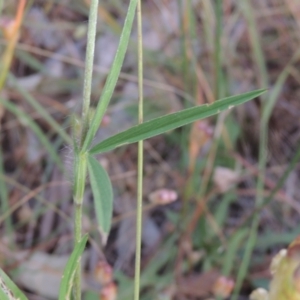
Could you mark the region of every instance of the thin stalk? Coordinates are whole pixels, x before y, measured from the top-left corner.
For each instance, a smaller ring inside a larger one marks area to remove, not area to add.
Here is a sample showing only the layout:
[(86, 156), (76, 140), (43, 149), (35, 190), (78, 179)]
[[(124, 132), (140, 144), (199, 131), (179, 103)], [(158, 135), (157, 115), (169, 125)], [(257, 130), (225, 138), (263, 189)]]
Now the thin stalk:
[(86, 137), (84, 137), (84, 141), (82, 144), (82, 151), (86, 151), (92, 142), (99, 127), (115, 88), (123, 63), (130, 38), (130, 34), (136, 10), (137, 0), (131, 0), (128, 8), (126, 17), (124, 23), (122, 33), (120, 37), (119, 45), (112, 65), (107, 78), (100, 98), (96, 108), (95, 113), (90, 123), (89, 129), (87, 132)]
[[(82, 152), (81, 150), (84, 139), (89, 126), (89, 118), (90, 102), (92, 79), (94, 55), (95, 42), (97, 22), (98, 0), (92, 0), (90, 5), (89, 20), (85, 66), (83, 94), (83, 101), (81, 127), (80, 142), (77, 148), (76, 141), (74, 139), (74, 151), (75, 155), (74, 174), (75, 173), (73, 194), (75, 208), (74, 229), (74, 239), (75, 245), (81, 241), (82, 235), (82, 205), (84, 197), (86, 175), (87, 173), (87, 156), (86, 152)], [(81, 300), (81, 260), (79, 259), (77, 263), (76, 272), (74, 280), (74, 296), (76, 300)], [(74, 132), (76, 132), (76, 128), (74, 128)]]
[[(235, 290), (235, 294), (238, 294), (239, 289), (241, 288), (243, 279), (246, 275), (251, 255), (256, 243), (257, 236), (256, 232), (259, 224), (259, 212), (272, 201), (275, 195), (284, 184), (290, 173), (298, 162), (300, 157), (300, 147), (299, 145), (295, 155), (289, 164), (284, 173), (277, 183), (275, 187), (267, 198), (265, 200), (261, 191), (263, 188), (264, 172), (260, 172), (260, 177), (258, 178), (257, 191), (257, 199), (255, 209), (240, 225), (239, 228), (247, 226), (252, 218), (252, 223), (248, 241), (246, 245), (245, 253), (238, 277)], [(260, 156), (259, 169), (263, 170), (266, 163), (266, 151), (264, 150), (267, 146), (268, 124), (271, 114), (285, 82), (290, 72), (292, 65), (299, 59), (300, 51), (297, 51), (292, 58), (289, 63), (282, 72), (275, 83), (272, 91), (269, 95), (268, 100), (264, 106), (262, 115), (260, 139), (262, 141), (260, 145)], [(231, 238), (237, 235), (238, 231), (233, 234)]]
[[(7, 212), (9, 209), (9, 200), (7, 187), (5, 181), (3, 177), (1, 175), (0, 180), (0, 199), (1, 199), (0, 203), (0, 207), (2, 212)], [(7, 236), (11, 237), (11, 235), (13, 232), (13, 225), (11, 216), (7, 216), (5, 219), (5, 229)], [(4, 165), (2, 148), (0, 146), (0, 174), (4, 175)], [(12, 238), (11, 243), (13, 240)]]
[[(214, 3), (214, 1), (201, 1), (202, 10), (201, 14), (201, 18), (203, 22), (203, 35), (205, 38), (205, 43), (207, 46), (209, 58), (208, 59), (209, 63), (214, 61), (213, 53), (214, 49), (214, 41), (215, 43), (214, 37), (214, 33), (211, 28), (215, 28), (216, 20), (213, 7)], [(214, 66), (210, 64), (209, 65), (210, 68), (214, 68)]]
[(191, 0), (188, 0), (183, 3), (182, 27), (183, 43), (184, 48), (183, 73), (181, 74), (185, 74), (184, 79), (184, 86), (185, 90), (192, 91), (193, 95), (194, 93), (193, 89), (196, 85), (195, 79), (196, 77), (190, 72), (190, 68), (193, 64), (192, 58), (193, 56), (193, 51), (192, 40), (196, 35), (193, 29), (192, 22), (194, 18)]
[[(276, 194), (282, 187), (286, 181), (288, 177), (299, 161), (300, 159), (300, 146), (299, 144), (296, 153), (286, 169), (283, 174), (277, 182), (276, 186), (273, 188), (269, 195), (263, 201), (260, 206), (256, 207), (255, 210), (251, 213), (239, 224), (238, 228), (247, 227), (251, 220), (253, 220), (255, 215), (257, 214), (269, 204), (274, 198)], [(234, 230), (230, 238), (231, 239), (235, 237), (238, 234), (239, 230)]]
[[(74, 233), (75, 245), (81, 241), (82, 235), (82, 206), (84, 195), (85, 186), (85, 182), (87, 170), (87, 163), (86, 154), (77, 154), (75, 160), (74, 172), (75, 176), (74, 185), (74, 202), (75, 208), (74, 229)], [(75, 277), (75, 281), (74, 292), (76, 300), (81, 300), (81, 260), (78, 260), (76, 272)]]
[(86, 52), (85, 67), (84, 81), (83, 94), (82, 120), (81, 144), (83, 144), (84, 139), (89, 126), (89, 114), (90, 106), (91, 88), (93, 68), (94, 56), (95, 42), (97, 22), (98, 6), (99, 0), (92, 0), (90, 6), (88, 31), (87, 44)]
[(223, 15), (222, 12), (222, 0), (217, 0), (216, 7), (216, 33), (214, 55), (215, 53), (215, 74), (216, 78), (215, 85), (215, 93), (216, 99), (220, 99), (222, 97), (221, 93), (222, 87), (222, 67), (221, 48), (222, 28)]
[[(143, 189), (143, 141), (138, 141), (138, 173), (137, 184), (138, 188), (137, 195), (137, 204), (136, 227), (136, 248), (135, 271), (134, 296), (134, 300), (139, 300), (140, 288), (140, 279), (141, 257), (142, 235), (142, 217), (143, 205), (142, 201)], [(139, 123), (143, 123), (143, 52), (142, 29), (142, 21), (141, 4), (141, 0), (138, 0), (137, 5), (137, 17), (138, 39), (138, 84), (139, 110), (138, 115)]]
[[(267, 160), (266, 150), (267, 148), (268, 128), (268, 124), (269, 118), (265, 119), (263, 118), (260, 122), (260, 127), (259, 164), (259, 172), (257, 181), (256, 190), (255, 208), (259, 208), (263, 203), (264, 198), (263, 195), (264, 188), (265, 168)], [(254, 216), (253, 219), (247, 243), (246, 242), (245, 250), (242, 263), (241, 264), (238, 275), (233, 297), (233, 300), (236, 300), (239, 292), (242, 286), (243, 281), (246, 276), (250, 263), (251, 258), (256, 242), (257, 238), (257, 234), (260, 218), (259, 210)]]
[[(216, 75), (215, 84), (215, 99), (219, 99), (223, 96), (222, 93), (222, 59), (221, 50), (222, 28), (223, 13), (222, 8), (222, 0), (217, 0), (216, 7), (216, 34), (214, 47), (215, 63), (215, 77)], [(199, 191), (197, 194), (197, 199), (202, 199), (205, 194), (207, 190), (208, 184), (212, 174), (219, 143), (219, 139), (221, 135), (222, 131), (222, 127), (224, 126), (225, 119), (228, 113), (224, 112), (218, 116), (215, 134), (211, 148), (209, 152), (206, 166), (204, 172)]]
[[(247, 20), (248, 26), (254, 59), (259, 70), (258, 75), (260, 86), (266, 88), (269, 82), (265, 60), (263, 51), (261, 47), (260, 38), (253, 14), (253, 9), (251, 3), (247, 0), (239, 1), (240, 8), (242, 12)], [(259, 175), (257, 180), (256, 191), (255, 208), (259, 208), (263, 203), (263, 195), (265, 172), (267, 159), (266, 152), (267, 154), (268, 132), (268, 126), (269, 120), (273, 107), (268, 107), (266, 101), (266, 94), (262, 98), (262, 114), (260, 122), (259, 156)], [(260, 216), (258, 211), (254, 216), (252, 222), (248, 240), (245, 247), (245, 251), (242, 262), (240, 266), (232, 299), (236, 300), (245, 278), (249, 267), (251, 258), (256, 242)]]

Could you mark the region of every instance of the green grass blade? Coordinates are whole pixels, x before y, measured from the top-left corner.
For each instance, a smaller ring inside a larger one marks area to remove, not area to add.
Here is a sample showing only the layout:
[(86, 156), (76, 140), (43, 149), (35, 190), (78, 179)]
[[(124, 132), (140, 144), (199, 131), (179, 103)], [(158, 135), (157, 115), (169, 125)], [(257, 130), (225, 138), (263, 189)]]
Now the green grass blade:
[(108, 151), (123, 145), (137, 142), (163, 133), (193, 122), (200, 119), (203, 119), (216, 114), (227, 109), (233, 108), (235, 106), (246, 102), (262, 94), (267, 90), (262, 89), (235, 96), (225, 98), (208, 105), (203, 105), (190, 108), (178, 112), (154, 119), (131, 128), (115, 135), (101, 142), (93, 147), (90, 151), (91, 154), (95, 154)]
[(118, 48), (109, 74), (106, 81), (103, 91), (97, 106), (95, 114), (90, 126), (83, 144), (82, 151), (85, 151), (90, 145), (100, 125), (101, 121), (103, 117), (112, 95), (120, 73), (123, 63), (129, 40), (137, 3), (137, 0), (131, 0), (127, 11), (127, 15), (124, 24), (120, 39)]
[(108, 175), (106, 171), (94, 157), (90, 156), (88, 158), (88, 167), (90, 179), (94, 200), (96, 215), (97, 219), (101, 232), (108, 233), (110, 229), (113, 209), (113, 195), (111, 182)]
[(16, 58), (27, 65), (28, 66), (34, 70), (32, 71), (41, 72), (45, 72), (46, 70), (46, 66), (42, 65), (44, 64), (38, 60), (34, 55), (29, 52), (24, 51), (17, 49), (16, 48), (15, 54), (14, 54)]
[(255, 17), (252, 1), (246, 0), (241, 1), (236, 1), (239, 7), (247, 22), (247, 27), (252, 48), (253, 58), (256, 63), (258, 70), (257, 76), (259, 80), (259, 85), (267, 87), (269, 82), (268, 73), (266, 65), (266, 61), (264, 53), (262, 49), (262, 42), (257, 25), (257, 21)]
[[(5, 176), (4, 169), (4, 164), (2, 147), (0, 147), (0, 208), (2, 212), (5, 212), (9, 210), (9, 202), (8, 191), (6, 183), (4, 179), (4, 174)], [(5, 231), (7, 236), (8, 236), (10, 241), (13, 241), (12, 237), (11, 239), (11, 235), (13, 232), (13, 225), (11, 216), (8, 216), (5, 220)]]
[(14, 104), (10, 102), (3, 99), (0, 99), (0, 101), (4, 106), (7, 109), (17, 117), (20, 121), (31, 129), (36, 135), (40, 140), (41, 144), (42, 143), (49, 153), (51, 157), (57, 164), (60, 169), (63, 170), (63, 164), (60, 158), (57, 154), (56, 151), (46, 137), (40, 128), (25, 112), (20, 109)]
[(242, 242), (246, 237), (248, 233), (248, 229), (242, 229), (238, 231), (236, 235), (232, 237), (229, 241), (225, 259), (223, 259), (223, 263), (222, 274), (225, 276), (230, 276), (231, 272), (234, 267), (235, 260), (238, 255), (237, 254), (240, 246)]
[(88, 235), (85, 235), (82, 239), (75, 247), (68, 261), (64, 271), (60, 285), (59, 296), (59, 300), (70, 300), (71, 298), (71, 293), (75, 274), (77, 265), (77, 262), (80, 258), (85, 248), (87, 240), (88, 240)]
[(235, 287), (233, 292), (232, 299), (238, 299), (238, 296), (240, 291), (242, 287), (243, 282), (247, 274), (248, 268), (249, 267), (253, 249), (254, 249), (256, 243), (257, 235), (258, 235), (257, 230), (259, 220), (259, 216), (257, 213), (254, 217), (246, 243), (244, 252), (241, 263), (239, 267), (238, 273), (237, 275)]
[(262, 118), (266, 125), (264, 126), (268, 126), (268, 124), (270, 117), (282, 91), (284, 85), (291, 71), (291, 67), (299, 60), (300, 56), (300, 50), (296, 51), (292, 58), (286, 66), (278, 77), (272, 89), (269, 94), (268, 101), (265, 103)]
[[(3, 300), (28, 300), (26, 296), (23, 293), (17, 286), (7, 275), (0, 267), (0, 299)], [(27, 275), (30, 276), (30, 274)]]
[(29, 92), (19, 85), (17, 79), (10, 73), (9, 72), (8, 77), (9, 81), (13, 84), (13, 86), (24, 98), (44, 119), (64, 140), (66, 142), (70, 144), (72, 143), (72, 139), (71, 138), (49, 113), (39, 104), (37, 100), (32, 97)]
[(248, 216), (243, 222), (240, 226), (240, 227), (245, 226), (249, 226), (249, 224), (255, 214), (265, 208), (274, 198), (276, 194), (282, 187), (286, 181), (291, 172), (294, 170), (300, 159), (300, 143), (297, 148), (296, 152), (289, 164), (282, 175), (277, 182), (275, 187), (273, 188), (268, 197), (264, 199), (263, 203), (250, 214)]
[(4, 292), (3, 288), (0, 288), (0, 299), (6, 300), (10, 300), (8, 295)]
[[(225, 223), (228, 216), (228, 211), (230, 206), (232, 202), (236, 200), (236, 196), (235, 193), (233, 193), (227, 192), (226, 196), (225, 194), (222, 200), (217, 206), (213, 213), (216, 223), (219, 228), (224, 228)], [(207, 229), (207, 233), (206, 234), (208, 239), (212, 238), (216, 233), (216, 232), (212, 227), (208, 227)]]
[[(238, 1), (238, 4), (247, 21), (250, 39), (253, 50), (253, 55), (259, 71), (257, 75), (259, 79), (259, 85), (265, 86), (269, 86), (269, 80), (263, 51), (261, 46), (259, 33), (257, 28), (252, 6), (251, 1), (247, 0), (242, 1)], [(266, 113), (266, 106), (272, 107), (272, 105), (268, 105), (269, 102), (263, 101), (262, 104), (263, 118), (259, 121), (260, 125), (259, 140), (259, 164), (258, 162), (259, 172), (256, 187), (256, 193), (255, 206), (258, 207), (263, 203), (263, 193), (265, 173), (267, 158), (266, 154), (268, 139), (268, 121), (265, 117), (270, 117)], [(232, 298), (232, 300), (237, 300), (239, 296), (240, 291), (243, 282), (246, 277), (252, 254), (256, 241), (259, 222), (259, 217), (257, 213), (253, 219), (248, 239), (246, 243), (245, 250), (238, 274)], [(264, 96), (262, 100), (267, 100)]]
[[(259, 224), (259, 212), (262, 207), (274, 197), (268, 197), (268, 200), (264, 200), (262, 191), (264, 186), (265, 169), (267, 161), (266, 152), (267, 146), (268, 132), (268, 128), (269, 120), (284, 84), (289, 74), (291, 65), (297, 60), (299, 55), (299, 51), (297, 51), (292, 58), (289, 63), (284, 69), (281, 73), (276, 82), (273, 89), (269, 94), (268, 101), (264, 102), (263, 109), (262, 117), (260, 121), (260, 132), (259, 155), (259, 170), (260, 170), (257, 183), (256, 208), (250, 231), (248, 240), (245, 247), (245, 251), (244, 255), (238, 274), (234, 292), (232, 298), (234, 300), (238, 298), (239, 291), (246, 276), (250, 263), (252, 253), (256, 244), (257, 233)], [(280, 179), (277, 185), (274, 190), (275, 191), (279, 185), (279, 183), (284, 183)], [(292, 170), (288, 168), (284, 174), (287, 174)]]

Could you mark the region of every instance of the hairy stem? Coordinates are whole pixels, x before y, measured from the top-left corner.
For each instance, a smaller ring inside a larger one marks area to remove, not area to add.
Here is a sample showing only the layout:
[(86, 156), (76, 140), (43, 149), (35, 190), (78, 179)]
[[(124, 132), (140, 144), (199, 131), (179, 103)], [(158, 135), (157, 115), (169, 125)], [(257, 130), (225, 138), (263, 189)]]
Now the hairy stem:
[(91, 88), (93, 68), (94, 56), (95, 42), (97, 22), (98, 6), (99, 0), (92, 0), (90, 6), (89, 21), (88, 32), (87, 43), (85, 63), (84, 85), (83, 92), (83, 96), (82, 119), (81, 143), (82, 146), (87, 131), (89, 126), (89, 114), (90, 106)]
[[(74, 189), (73, 193), (74, 197), (75, 212), (74, 225), (74, 235), (75, 245), (81, 241), (82, 233), (82, 205), (84, 197), (85, 185), (87, 170), (87, 153), (81, 151), (83, 141), (84, 141), (86, 133), (89, 127), (89, 118), (90, 102), (92, 79), (95, 42), (97, 21), (98, 9), (98, 0), (91, 0), (89, 16), (89, 21), (87, 43), (84, 80), (83, 95), (82, 120), (81, 121), (81, 132), (79, 138), (80, 140), (78, 148), (74, 139), (74, 143), (75, 160), (74, 171), (75, 176), (74, 181)], [(75, 300), (81, 300), (81, 259), (79, 259), (77, 263), (74, 284), (74, 294)]]
[[(87, 161), (86, 154), (77, 154), (74, 169), (75, 176), (74, 189), (74, 203), (75, 207), (74, 230), (74, 240), (75, 245), (81, 241), (82, 235), (82, 205), (84, 197), (85, 183), (87, 168)], [(79, 260), (77, 265), (75, 277), (75, 281), (74, 294), (76, 300), (81, 300), (81, 260)]]

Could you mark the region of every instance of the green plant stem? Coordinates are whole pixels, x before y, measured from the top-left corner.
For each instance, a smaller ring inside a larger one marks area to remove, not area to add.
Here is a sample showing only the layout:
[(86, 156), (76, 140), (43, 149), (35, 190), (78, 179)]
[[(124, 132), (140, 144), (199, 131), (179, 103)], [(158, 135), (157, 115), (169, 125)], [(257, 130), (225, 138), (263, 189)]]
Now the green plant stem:
[(221, 95), (222, 83), (222, 65), (221, 48), (222, 28), (223, 15), (222, 14), (222, 0), (217, 0), (216, 7), (216, 25), (215, 52), (215, 74), (216, 78), (215, 85), (215, 93), (216, 99), (217, 99), (221, 98), (222, 94)]
[[(140, 286), (140, 279), (141, 257), (142, 235), (142, 211), (143, 179), (143, 142), (142, 140), (138, 142), (138, 176), (137, 183), (138, 187), (137, 196), (137, 204), (136, 227), (136, 248), (135, 271), (134, 296), (134, 300), (139, 300)], [(143, 123), (143, 53), (142, 30), (142, 23), (141, 4), (141, 0), (138, 0), (137, 5), (137, 17), (138, 39), (138, 79), (139, 107), (139, 111), (138, 115), (139, 123)]]
[(97, 105), (96, 110), (91, 122), (82, 147), (82, 151), (86, 151), (92, 142), (99, 127), (108, 105), (112, 95), (118, 79), (124, 59), (130, 37), (133, 22), (136, 10), (137, 0), (130, 0), (129, 6), (127, 12), (126, 18), (124, 23), (122, 33), (120, 39), (118, 48), (116, 52), (115, 58), (111, 67), (109, 74), (107, 78), (100, 98)]
[[(222, 0), (217, 0), (216, 5), (216, 29), (214, 49), (215, 63), (215, 99), (220, 99), (222, 92), (222, 60), (221, 49), (222, 27), (223, 14), (222, 9)], [(207, 191), (208, 184), (211, 177), (216, 156), (223, 125), (227, 114), (222, 114), (218, 115), (218, 117), (215, 134), (211, 148), (207, 157), (207, 162), (201, 182), (200, 188), (197, 194), (197, 198), (201, 200)]]
[[(259, 224), (259, 213), (264, 207), (270, 203), (275, 195), (283, 185), (290, 173), (292, 171), (299, 160), (300, 156), (300, 145), (295, 155), (287, 168), (275, 187), (267, 198), (264, 200), (261, 190), (263, 189), (264, 172), (260, 172), (257, 185), (257, 196), (255, 210), (241, 225), (242, 228), (247, 225), (253, 216), (253, 219), (248, 241), (246, 245), (245, 254), (240, 270), (235, 289), (235, 294), (233, 299), (236, 299), (238, 292), (242, 285), (242, 280), (246, 275), (251, 255), (256, 243), (257, 236), (256, 232)], [(276, 82), (273, 89), (269, 94), (268, 100), (263, 107), (263, 111), (261, 123), (260, 138), (260, 149), (259, 156), (260, 154), (259, 169), (263, 171), (266, 163), (266, 150), (267, 146), (268, 124), (271, 114), (285, 82), (290, 72), (291, 66), (299, 59), (300, 51), (297, 51), (292, 58), (289, 63), (281, 73)]]
[(89, 127), (90, 120), (89, 114), (90, 106), (91, 88), (93, 68), (94, 57), (95, 41), (97, 24), (98, 6), (99, 0), (92, 0), (90, 5), (89, 20), (88, 32), (86, 53), (84, 81), (83, 94), (82, 120), (81, 145), (82, 145), (86, 136), (86, 133)]
[[(239, 6), (247, 21), (254, 61), (256, 62), (259, 72), (258, 76), (260, 85), (266, 88), (269, 82), (265, 60), (263, 51), (261, 47), (260, 38), (255, 21), (251, 1), (246, 0), (238, 2)], [(263, 195), (265, 172), (267, 158), (268, 128), (269, 119), (272, 111), (272, 107), (269, 108), (266, 101), (266, 94), (262, 98), (262, 116), (260, 122), (259, 156), (259, 175), (257, 180), (256, 191), (255, 208), (259, 208), (263, 203)], [(245, 252), (243, 258), (237, 277), (235, 288), (233, 293), (232, 300), (237, 300), (239, 292), (242, 286), (243, 281), (246, 276), (249, 267), (252, 254), (256, 243), (258, 226), (259, 226), (259, 211), (254, 215), (249, 234), (248, 240), (245, 247)]]
[[(87, 153), (81, 151), (82, 145), (89, 127), (89, 119), (90, 102), (92, 79), (94, 55), (95, 42), (97, 22), (98, 6), (98, 0), (92, 0), (90, 5), (89, 20), (87, 43), (84, 80), (83, 95), (83, 101), (81, 127), (80, 144), (76, 148), (76, 142), (74, 142), (75, 161), (74, 168), (74, 172), (75, 176), (74, 181), (74, 189), (73, 193), (74, 197), (75, 212), (74, 225), (75, 248), (80, 242), (82, 237), (82, 205), (84, 197), (85, 183), (87, 171)], [(74, 292), (75, 300), (81, 300), (81, 259), (78, 259), (76, 269), (74, 287)]]
[[(82, 235), (82, 205), (84, 197), (85, 183), (87, 168), (87, 154), (76, 154), (74, 170), (75, 177), (74, 184), (74, 201), (75, 209), (74, 230), (75, 246), (81, 241)], [(81, 300), (81, 261), (79, 258), (77, 265), (75, 276), (75, 300)]]
[[(264, 198), (263, 195), (264, 188), (265, 168), (267, 160), (267, 154), (266, 156), (268, 129), (268, 123), (269, 119), (262, 118), (260, 122), (260, 135), (259, 158), (259, 171), (256, 189), (256, 193), (255, 208), (261, 207)], [(254, 216), (252, 222), (250, 231), (246, 245), (242, 263), (240, 267), (237, 280), (234, 291), (233, 300), (236, 300), (238, 296), (237, 296), (242, 286), (243, 281), (246, 276), (249, 267), (252, 254), (256, 243), (257, 237), (257, 233), (260, 219), (260, 215), (259, 210)]]
[[(0, 203), (0, 207), (2, 212), (7, 212), (9, 209), (9, 203), (8, 192), (6, 184), (3, 176), (1, 176), (0, 179), (0, 199), (1, 199)], [(6, 235), (11, 238), (11, 234), (13, 233), (13, 225), (11, 216), (10, 215), (5, 218), (5, 227)], [(2, 147), (0, 147), (0, 174), (4, 176), (4, 165)], [(11, 242), (14, 240), (12, 239), (9, 241)]]
[[(268, 102), (266, 104), (264, 108), (263, 115), (262, 119), (269, 120), (270, 117), (277, 100), (282, 90), (284, 84), (287, 78), (290, 73), (292, 65), (300, 59), (300, 49), (294, 55), (288, 64), (285, 68), (281, 73), (276, 82), (273, 89), (269, 94)], [(299, 160), (300, 156), (300, 146), (299, 144), (295, 155), (289, 164), (285, 171), (268, 197), (262, 201), (261, 205), (257, 206), (254, 211), (254, 212), (249, 215), (243, 222), (239, 227), (245, 227), (253, 217), (257, 213), (261, 210), (272, 201), (275, 195), (280, 189)]]

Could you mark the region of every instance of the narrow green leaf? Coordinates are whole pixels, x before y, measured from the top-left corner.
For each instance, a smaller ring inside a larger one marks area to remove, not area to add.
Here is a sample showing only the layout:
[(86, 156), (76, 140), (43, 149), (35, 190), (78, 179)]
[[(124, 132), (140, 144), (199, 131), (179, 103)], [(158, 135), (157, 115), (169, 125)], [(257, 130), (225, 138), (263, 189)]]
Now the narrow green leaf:
[(267, 125), (268, 123), (271, 115), (279, 97), (285, 83), (290, 73), (293, 66), (294, 66), (295, 62), (299, 60), (300, 56), (300, 50), (298, 49), (293, 56), (289, 62), (277, 78), (276, 82), (274, 84), (272, 89), (269, 94), (268, 100), (265, 104), (265, 108), (264, 108), (262, 116), (262, 119)]
[(59, 300), (70, 300), (71, 298), (71, 294), (73, 283), (75, 273), (77, 264), (85, 248), (87, 240), (88, 240), (88, 236), (87, 233), (75, 247), (68, 261), (64, 270), (64, 271), (60, 285), (59, 296)]
[(132, 143), (152, 137), (174, 129), (190, 123), (200, 119), (203, 119), (221, 112), (227, 109), (229, 109), (246, 102), (262, 94), (267, 90), (263, 89), (254, 91), (235, 96), (228, 97), (217, 101), (209, 105), (207, 104), (186, 109), (175, 113), (160, 117), (130, 128), (107, 139), (94, 146), (89, 152), (95, 154), (108, 151), (123, 145)]
[(113, 210), (113, 195), (111, 182), (108, 175), (106, 171), (97, 160), (93, 157), (89, 155), (88, 160), (88, 167), (91, 185), (93, 194), (97, 220), (101, 231), (104, 233), (109, 233), (111, 225), (112, 214)]
[(7, 300), (28, 300), (26, 296), (23, 293), (2, 269), (0, 267), (0, 299)]
[(225, 276), (229, 276), (234, 266), (235, 260), (238, 256), (237, 252), (238, 252), (240, 246), (243, 240), (245, 240), (248, 232), (245, 228), (242, 228), (236, 232), (238, 233), (232, 237), (228, 242), (226, 254), (224, 258), (223, 259), (223, 267), (222, 274)]
[(36, 135), (49, 153), (51, 157), (57, 164), (60, 169), (63, 170), (63, 164), (56, 150), (53, 146), (49, 141), (36, 122), (21, 109), (19, 108), (14, 104), (13, 103), (3, 99), (0, 99), (0, 101), (4, 106), (6, 108), (18, 118), (22, 123), (30, 128)]
[(99, 101), (97, 106), (96, 111), (85, 139), (83, 144), (82, 151), (85, 151), (90, 145), (100, 125), (101, 121), (103, 117), (112, 95), (120, 73), (123, 63), (129, 40), (137, 3), (137, 0), (131, 0), (127, 12), (127, 14), (122, 31), (118, 47), (110, 72), (108, 76)]
[(20, 85), (15, 77), (12, 73), (9, 73), (8, 76), (9, 81), (11, 82), (13, 86), (20, 94), (44, 119), (64, 140), (66, 142), (70, 144), (72, 143), (72, 139), (70, 137), (62, 127), (62, 126), (57, 123), (57, 122), (47, 111), (31, 94)]
[(4, 291), (3, 287), (2, 286), (0, 289), (0, 299), (6, 300), (10, 300), (9, 297), (9, 295), (5, 292)]
[[(5, 172), (4, 171), (4, 159), (3, 155), (2, 146), (0, 146), (0, 200), (0, 205), (1, 209), (4, 213), (8, 211), (10, 207), (9, 203), (8, 190), (4, 177)], [(7, 236), (11, 237), (12, 232), (13, 234), (14, 228), (12, 218), (10, 215), (5, 218), (5, 229)], [(12, 241), (15, 239), (11, 238), (10, 240)]]

